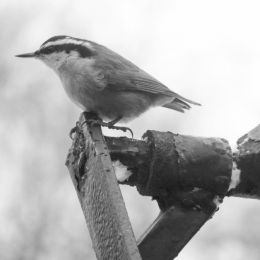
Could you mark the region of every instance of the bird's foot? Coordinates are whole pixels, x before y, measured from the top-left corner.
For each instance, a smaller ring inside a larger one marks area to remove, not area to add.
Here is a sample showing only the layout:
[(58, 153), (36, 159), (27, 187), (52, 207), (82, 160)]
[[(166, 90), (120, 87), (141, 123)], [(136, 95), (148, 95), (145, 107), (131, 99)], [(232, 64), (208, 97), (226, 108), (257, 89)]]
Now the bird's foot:
[(80, 128), (81, 126), (79, 121), (77, 121), (76, 124), (76, 126), (71, 129), (69, 133), (70, 138), (73, 140), (74, 140), (75, 134), (80, 132)]
[(134, 136), (133, 133), (133, 132), (130, 128), (121, 126), (109, 125), (109, 122), (107, 126), (109, 129), (120, 130), (124, 132), (125, 132), (129, 131), (131, 134), (132, 140)]
[(108, 129), (120, 130), (124, 132), (130, 131), (129, 132), (131, 133), (132, 139), (133, 137), (133, 132), (130, 128), (126, 127), (119, 126), (115, 126), (113, 121), (109, 122), (105, 122), (100, 119), (92, 120), (94, 119), (88, 119), (84, 122), (86, 123), (90, 123), (92, 125), (90, 126), (97, 125), (101, 125), (99, 126), (110, 128)]

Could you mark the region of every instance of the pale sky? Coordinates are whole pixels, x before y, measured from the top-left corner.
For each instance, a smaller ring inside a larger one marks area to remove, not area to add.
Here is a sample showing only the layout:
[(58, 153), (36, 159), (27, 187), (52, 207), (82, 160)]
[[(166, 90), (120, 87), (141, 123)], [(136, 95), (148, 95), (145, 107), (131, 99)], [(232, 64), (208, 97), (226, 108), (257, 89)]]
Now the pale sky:
[[(3, 0), (0, 3), (0, 45), (2, 49), (0, 70), (1, 96), (1, 117), (3, 122), (0, 126), (0, 132), (4, 137), (1, 141), (0, 156), (1, 160), (0, 195), (3, 199), (0, 203), (0, 222), (10, 229), (5, 229), (6, 236), (15, 230), (9, 216), (5, 214), (13, 202), (13, 196), (21, 197), (20, 189), (22, 183), (26, 185), (25, 177), (27, 172), (41, 165), (41, 171), (49, 173), (48, 178), (56, 176), (58, 171), (67, 174), (63, 161), (70, 143), (68, 132), (78, 118), (80, 111), (66, 96), (58, 78), (50, 69), (36, 61), (15, 59), (13, 55), (35, 50), (46, 40), (52, 36), (63, 34), (92, 40), (104, 45), (119, 53), (136, 64), (173, 90), (186, 97), (203, 104), (183, 114), (161, 108), (154, 108), (129, 124), (138, 139), (148, 129), (176, 132), (189, 135), (222, 137), (228, 140), (233, 148), (239, 137), (259, 124), (260, 104), (259, 100), (260, 72), (260, 1), (221, 0), (217, 1), (187, 0), (178, 1), (132, 0), (63, 1)], [(240, 199), (226, 199), (219, 212), (195, 237), (179, 256), (178, 260), (197, 259), (212, 259), (223, 260), (230, 259), (237, 260), (244, 259), (249, 253), (249, 238), (239, 232), (241, 226), (250, 231), (253, 239), (259, 243), (259, 230), (252, 219), (250, 227), (246, 219), (251, 216), (260, 214), (260, 205), (255, 201)], [(149, 224), (158, 212), (156, 205), (147, 198), (142, 198), (131, 188), (123, 188), (123, 192), (134, 229), (137, 236), (146, 228), (143, 223)], [(251, 245), (251, 255), (247, 259), (259, 259), (258, 245)], [(37, 160), (29, 161), (35, 154), (35, 150), (39, 150)], [(35, 181), (42, 177), (41, 173), (34, 172)], [(105, 130), (106, 134), (117, 135), (117, 133)], [(72, 205), (78, 203), (73, 196)], [(66, 188), (72, 185), (69, 179)], [(55, 161), (56, 151), (60, 153)], [(145, 212), (139, 210), (145, 207)], [(137, 207), (137, 201), (141, 206)]]

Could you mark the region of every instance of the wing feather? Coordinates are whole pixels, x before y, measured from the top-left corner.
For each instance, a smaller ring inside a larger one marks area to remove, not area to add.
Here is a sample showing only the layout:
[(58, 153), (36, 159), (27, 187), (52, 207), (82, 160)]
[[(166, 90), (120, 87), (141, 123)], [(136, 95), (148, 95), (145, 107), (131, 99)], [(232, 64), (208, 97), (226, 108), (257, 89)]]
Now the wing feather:
[(172, 91), (166, 86), (161, 83), (148, 74), (142, 71), (142, 73), (138, 72), (139, 73), (135, 72), (134, 74), (127, 72), (129, 73), (116, 73), (116, 78), (110, 76), (110, 80), (108, 82), (109, 86), (114, 88), (116, 90), (121, 90), (123, 89), (127, 91), (134, 91), (147, 92), (153, 94), (159, 94), (177, 98), (181, 101), (185, 101), (191, 104), (197, 105), (201, 105), (200, 104), (189, 99), (185, 98), (178, 94)]
[(95, 49), (103, 49), (96, 53), (104, 53), (96, 58), (97, 62), (95, 64), (96, 69), (97, 69), (104, 79), (108, 88), (113, 88), (114, 91), (134, 91), (145, 92), (153, 94), (159, 94), (172, 97), (182, 101), (197, 105), (201, 105), (200, 104), (191, 100), (187, 99), (176, 93), (172, 91), (166, 86), (138, 67), (134, 64), (123, 57), (103, 46), (99, 45), (95, 45)]

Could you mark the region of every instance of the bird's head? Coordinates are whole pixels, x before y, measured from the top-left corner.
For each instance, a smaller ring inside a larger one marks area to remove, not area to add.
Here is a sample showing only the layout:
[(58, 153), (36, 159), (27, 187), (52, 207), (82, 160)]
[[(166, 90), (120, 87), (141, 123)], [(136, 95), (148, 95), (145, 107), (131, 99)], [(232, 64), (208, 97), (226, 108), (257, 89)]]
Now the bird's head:
[(38, 50), (35, 51), (35, 52), (16, 55), (17, 57), (26, 58), (36, 58), (41, 60), (47, 65), (53, 69), (57, 70), (66, 62), (72, 59), (88, 58), (92, 58), (95, 54), (92, 43), (85, 40), (68, 36), (54, 36), (43, 43)]

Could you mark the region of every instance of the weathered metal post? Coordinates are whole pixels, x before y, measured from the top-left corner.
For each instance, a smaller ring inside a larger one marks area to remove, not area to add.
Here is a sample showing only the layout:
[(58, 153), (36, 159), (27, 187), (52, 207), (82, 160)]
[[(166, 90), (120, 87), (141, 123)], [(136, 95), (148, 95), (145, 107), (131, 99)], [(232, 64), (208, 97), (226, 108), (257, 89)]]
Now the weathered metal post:
[[(83, 113), (80, 119), (80, 123), (66, 162), (83, 210), (89, 230), (95, 252), (99, 260), (133, 260), (137, 259), (150, 260), (172, 260), (207, 221), (212, 217), (225, 196), (235, 196), (255, 198), (260, 199), (260, 125), (238, 140), (238, 150), (233, 154), (227, 141), (221, 138), (206, 138), (181, 135), (168, 132), (147, 131), (143, 140), (136, 140), (123, 137), (103, 137), (100, 126), (87, 123), (82, 123), (88, 119), (96, 120), (96, 116)], [(111, 158), (120, 166), (120, 171), (124, 171), (120, 183), (137, 187), (140, 194), (150, 196), (157, 201), (161, 212), (149, 229), (140, 238), (137, 246), (113, 168)]]
[[(82, 129), (79, 127), (68, 155), (66, 163), (68, 168), (80, 202), (88, 227), (97, 259), (102, 260), (106, 259), (111, 260), (140, 260), (141, 258), (137, 247), (136, 242), (121, 193), (115, 176), (110, 157), (109, 152), (102, 134), (100, 126), (83, 123), (87, 120), (85, 112), (80, 117), (80, 122)], [(92, 114), (92, 118), (87, 118), (95, 120)]]

